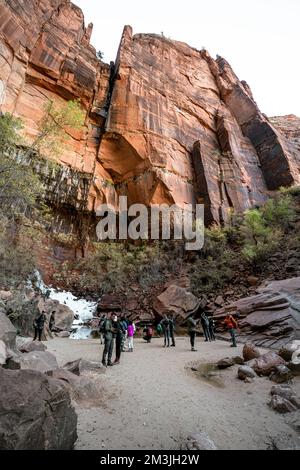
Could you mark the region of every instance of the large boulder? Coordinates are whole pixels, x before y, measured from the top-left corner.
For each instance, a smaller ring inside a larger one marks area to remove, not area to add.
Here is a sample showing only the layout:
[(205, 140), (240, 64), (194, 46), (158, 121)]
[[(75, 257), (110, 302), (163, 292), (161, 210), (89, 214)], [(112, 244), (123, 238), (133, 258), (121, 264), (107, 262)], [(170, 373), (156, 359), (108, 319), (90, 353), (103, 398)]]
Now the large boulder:
[(70, 393), (60, 382), (35, 371), (8, 371), (0, 368), (0, 449), (5, 450), (71, 450), (77, 438), (77, 417), (71, 402)]
[(25, 342), (22, 346), (18, 348), (20, 352), (24, 353), (28, 353), (37, 351), (41, 351), (43, 352), (47, 350), (47, 349), (46, 345), (41, 342), (34, 341), (33, 342), (31, 338), (30, 341)]
[(248, 343), (244, 346), (243, 351), (243, 355), (245, 362), (247, 362), (260, 357), (261, 355), (260, 351), (259, 350), (256, 346), (251, 343)]
[(193, 451), (204, 450), (218, 450), (215, 444), (207, 434), (203, 432), (199, 432), (201, 433), (195, 433), (188, 436), (186, 440), (181, 444), (181, 450)]
[(17, 331), (16, 329), (10, 320), (3, 311), (0, 311), (0, 340), (4, 342), (8, 348), (13, 349), (17, 348), (16, 347), (16, 339)]
[(58, 380), (59, 380), (66, 389), (70, 391), (71, 396), (73, 400), (77, 403), (87, 407), (98, 406), (102, 405), (106, 398), (104, 394), (103, 388), (99, 382), (98, 378), (93, 374), (88, 374), (83, 376), (79, 376), (67, 370), (63, 369), (57, 369), (46, 374)]
[(261, 376), (268, 376), (274, 371), (276, 367), (282, 365), (286, 365), (285, 361), (277, 354), (274, 352), (270, 352), (268, 353), (263, 355), (256, 359), (255, 359), (253, 368), (256, 373)]
[(163, 317), (166, 314), (174, 314), (177, 321), (184, 320), (189, 317), (192, 313), (196, 311), (200, 304), (199, 299), (186, 289), (175, 285), (171, 285), (160, 295), (155, 299), (153, 306), (159, 317)]
[(59, 367), (55, 356), (49, 352), (45, 351), (34, 351), (27, 354), (23, 354), (21, 358), (21, 370), (32, 370), (41, 372), (45, 373), (46, 372), (55, 370)]
[(80, 359), (77, 360), (72, 362), (67, 363), (62, 368), (78, 376), (82, 375), (86, 372), (104, 373), (106, 372), (106, 368), (101, 363)]
[(67, 305), (61, 304), (58, 300), (46, 299), (41, 298), (38, 303), (39, 311), (45, 311), (47, 318), (47, 323), (49, 324), (52, 313), (54, 312), (54, 328), (60, 331), (65, 331), (70, 330), (73, 324), (74, 320), (74, 313)]

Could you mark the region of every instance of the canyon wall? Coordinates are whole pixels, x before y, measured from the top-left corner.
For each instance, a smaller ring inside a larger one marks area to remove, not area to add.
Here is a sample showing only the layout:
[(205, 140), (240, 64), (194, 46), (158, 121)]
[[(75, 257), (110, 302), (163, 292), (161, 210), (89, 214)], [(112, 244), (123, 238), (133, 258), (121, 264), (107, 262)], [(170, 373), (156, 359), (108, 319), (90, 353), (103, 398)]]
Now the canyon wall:
[(132, 35), (131, 27), (125, 27), (115, 64), (106, 65), (97, 58), (95, 49), (89, 44), (93, 25), (85, 27), (83, 14), (80, 9), (67, 0), (2, 0), (0, 4), (0, 109), (21, 116), (24, 121), (27, 137), (32, 140), (37, 136), (39, 122), (44, 112), (45, 103), (51, 100), (58, 104), (70, 99), (79, 99), (86, 114), (83, 132), (71, 132), (71, 141), (59, 157), (58, 163), (64, 168), (59, 175), (72, 173), (72, 178), (66, 178), (65, 186), (49, 183), (56, 205), (65, 204), (64, 187), (77, 184), (73, 174), (87, 175), (88, 188), (79, 193), (84, 193), (84, 204), (79, 204), (80, 210), (94, 212), (100, 203), (109, 203), (116, 206), (120, 195), (128, 195), (130, 203), (159, 204), (205, 203), (206, 223), (224, 223), (231, 209), (241, 211), (264, 202), (270, 192), (284, 185), (299, 183), (299, 136), (278, 119), (270, 120), (260, 112), (246, 83), (240, 82), (227, 62), (221, 58), (214, 60), (205, 50), (199, 51), (185, 44), (152, 34)]

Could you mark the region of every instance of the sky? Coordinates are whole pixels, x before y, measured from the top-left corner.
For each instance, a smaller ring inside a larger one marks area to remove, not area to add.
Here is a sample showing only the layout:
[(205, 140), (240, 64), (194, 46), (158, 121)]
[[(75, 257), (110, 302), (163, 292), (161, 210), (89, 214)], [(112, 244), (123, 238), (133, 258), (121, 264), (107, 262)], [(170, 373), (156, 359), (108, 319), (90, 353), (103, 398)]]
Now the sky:
[(300, 16), (300, 0), (173, 0), (115, 0), (110, 2), (101, 0), (72, 0), (75, 4), (81, 7), (85, 15), (86, 23), (93, 22), (94, 28), (91, 42), (96, 48), (104, 53), (104, 61), (109, 62), (115, 59), (124, 25), (132, 25), (134, 33), (162, 33), (172, 39), (185, 42), (198, 49), (205, 47), (212, 56), (221, 55), (229, 62), (240, 79), (247, 81), (262, 112), (270, 116), (289, 114), (300, 115), (300, 62), (299, 58), (300, 32), (299, 22)]

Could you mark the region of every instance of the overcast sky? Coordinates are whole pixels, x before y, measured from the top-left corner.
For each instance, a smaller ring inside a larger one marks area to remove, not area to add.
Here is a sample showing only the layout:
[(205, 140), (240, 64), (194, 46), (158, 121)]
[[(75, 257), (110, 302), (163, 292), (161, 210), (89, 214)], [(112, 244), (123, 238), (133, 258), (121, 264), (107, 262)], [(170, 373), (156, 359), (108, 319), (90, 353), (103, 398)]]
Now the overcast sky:
[(137, 0), (116, 0), (112, 1), (94, 0), (73, 0), (74, 3), (81, 7), (85, 15), (86, 23), (94, 22), (94, 30), (91, 42), (96, 48), (104, 53), (104, 60), (108, 62), (115, 59), (124, 24), (132, 25), (134, 33), (163, 33), (167, 37), (185, 42), (196, 48), (206, 47), (212, 56), (220, 55), (227, 59), (240, 79), (246, 80), (251, 87), (255, 98), (262, 111), (270, 116), (286, 114), (295, 114), (300, 116), (300, 62), (299, 57), (300, 35), (300, 0), (204, 0), (151, 0), (147, 1)]

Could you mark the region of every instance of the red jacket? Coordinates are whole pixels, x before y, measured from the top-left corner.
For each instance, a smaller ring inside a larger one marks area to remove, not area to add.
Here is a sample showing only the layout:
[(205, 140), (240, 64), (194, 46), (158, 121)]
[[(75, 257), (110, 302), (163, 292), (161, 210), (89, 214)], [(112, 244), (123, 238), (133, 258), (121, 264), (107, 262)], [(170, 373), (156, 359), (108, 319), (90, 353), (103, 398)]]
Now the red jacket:
[(225, 319), (224, 323), (229, 330), (232, 329), (237, 329), (238, 325), (236, 321), (233, 317), (234, 316), (230, 316), (230, 317)]

